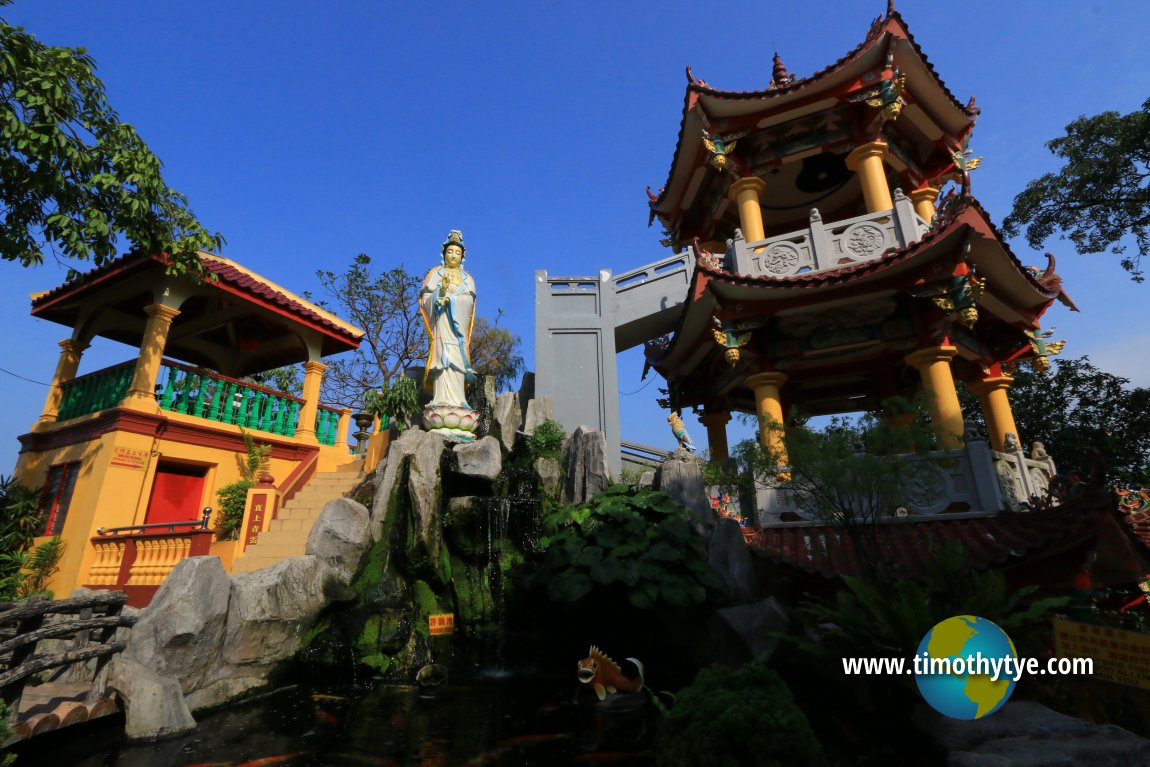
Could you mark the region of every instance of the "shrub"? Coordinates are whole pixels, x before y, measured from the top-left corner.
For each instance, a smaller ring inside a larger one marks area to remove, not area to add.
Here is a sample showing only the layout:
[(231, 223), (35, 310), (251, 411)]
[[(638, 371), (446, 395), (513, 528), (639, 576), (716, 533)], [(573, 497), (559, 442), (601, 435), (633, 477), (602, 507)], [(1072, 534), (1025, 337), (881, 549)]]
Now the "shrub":
[(59, 536), (55, 536), (30, 550), (6, 551), (0, 555), (0, 598), (5, 600), (24, 599), (34, 596), (46, 596), (51, 599), (54, 595), (46, 587), (50, 577), (58, 571), (65, 545)]
[(545, 554), (535, 577), (547, 586), (548, 596), (553, 600), (574, 605), (597, 587), (625, 591), (632, 606), (644, 610), (660, 604), (676, 607), (699, 604), (722, 593), (723, 585), (717, 573), (708, 565), (703, 540), (687, 525), (683, 510), (661, 491), (633, 490), (624, 485), (616, 485), (583, 504), (561, 507), (544, 517), (544, 536), (539, 540)]
[(217, 492), (218, 506), (216, 521), (217, 536), (219, 540), (235, 540), (239, 538), (241, 528), (246, 507), (247, 491), (255, 484), (252, 480), (244, 479), (220, 488)]
[(561, 424), (552, 419), (548, 418), (539, 423), (527, 440), (528, 449), (533, 459), (538, 458), (548, 458), (561, 461), (563, 454), (563, 448), (567, 435)]
[(823, 751), (807, 719), (784, 682), (776, 673), (755, 664), (748, 664), (736, 669), (714, 666), (703, 668), (692, 684), (678, 693), (671, 708), (659, 722), (656, 740), (656, 754), (658, 767), (773, 767), (792, 764), (825, 765)]
[(369, 392), (365, 400), (365, 411), (380, 415), (384, 426), (393, 426), (401, 430), (407, 428), (418, 422), (421, 414), (419, 389), (415, 380), (404, 375), (398, 377), (389, 385), (385, 385), (380, 390)]

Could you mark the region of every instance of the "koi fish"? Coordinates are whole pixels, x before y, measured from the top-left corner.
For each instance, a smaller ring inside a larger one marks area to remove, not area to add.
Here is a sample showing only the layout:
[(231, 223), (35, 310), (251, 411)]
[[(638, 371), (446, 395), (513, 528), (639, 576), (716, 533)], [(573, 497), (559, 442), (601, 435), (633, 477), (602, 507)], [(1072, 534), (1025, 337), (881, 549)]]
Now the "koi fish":
[(291, 753), (261, 758), (245, 762), (235, 767), (266, 767), (269, 765), (278, 764), (300, 757), (301, 753)]
[(578, 662), (577, 671), (579, 682), (583, 684), (591, 684), (599, 700), (605, 700), (607, 694), (619, 692), (629, 693), (641, 690), (644, 682), (644, 670), (641, 662), (634, 658), (624, 659), (634, 664), (638, 670), (638, 678), (625, 677), (617, 663), (603, 653), (596, 646), (591, 646), (588, 657)]

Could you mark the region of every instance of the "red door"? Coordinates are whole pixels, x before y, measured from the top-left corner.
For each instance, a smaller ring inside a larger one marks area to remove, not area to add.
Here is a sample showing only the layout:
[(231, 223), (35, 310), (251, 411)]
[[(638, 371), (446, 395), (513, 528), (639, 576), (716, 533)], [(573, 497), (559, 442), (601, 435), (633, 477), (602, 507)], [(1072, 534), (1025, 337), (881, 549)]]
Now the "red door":
[(145, 520), (145, 524), (197, 520), (201, 515), (200, 503), (202, 499), (206, 468), (174, 464), (160, 463), (157, 468)]

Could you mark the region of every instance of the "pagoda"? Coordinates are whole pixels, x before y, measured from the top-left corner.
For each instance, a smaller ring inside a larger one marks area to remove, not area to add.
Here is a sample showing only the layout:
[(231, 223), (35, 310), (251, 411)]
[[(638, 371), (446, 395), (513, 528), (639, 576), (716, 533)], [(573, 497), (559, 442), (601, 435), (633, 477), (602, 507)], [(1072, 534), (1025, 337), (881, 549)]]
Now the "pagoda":
[[(647, 362), (666, 379), (670, 409), (695, 408), (707, 429), (712, 459), (727, 458), (726, 424), (734, 411), (760, 415), (763, 443), (782, 449), (777, 427), (792, 410), (807, 416), (878, 410), (882, 401), (924, 393), (939, 446), (958, 455), (964, 450), (966, 429), (955, 385), (960, 381), (979, 396), (987, 426), (991, 461), (1011, 454), (1018, 498), (1025, 500), (1054, 469), (1024, 457), (1007, 396), (1011, 367), (1026, 362), (1043, 370), (1062, 344), (1046, 341), (1039, 320), (1056, 299), (1073, 308), (1050, 261), (1045, 270), (1024, 266), (1008, 247), (971, 191), (970, 172), (980, 163), (967, 147), (980, 109), (955, 98), (916, 43), (900, 14), (890, 5), (858, 47), (824, 70), (802, 79), (790, 74), (776, 53), (771, 83), (762, 91), (722, 91), (695, 77), (688, 66), (682, 122), (667, 182), (656, 194), (649, 190), (651, 218), (663, 224), (673, 246), (695, 252), (695, 268), (673, 333), (647, 343)], [(964, 507), (998, 510), (984, 499)]]

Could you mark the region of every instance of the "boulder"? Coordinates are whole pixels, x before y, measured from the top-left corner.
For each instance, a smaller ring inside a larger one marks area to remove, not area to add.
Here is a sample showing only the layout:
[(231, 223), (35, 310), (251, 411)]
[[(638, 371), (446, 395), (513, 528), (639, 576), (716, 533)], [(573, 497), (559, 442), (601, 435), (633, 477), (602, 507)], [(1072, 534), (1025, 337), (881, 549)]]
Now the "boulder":
[(553, 404), (551, 399), (547, 397), (532, 399), (527, 403), (522, 430), (524, 434), (531, 435), (538, 424), (553, 417)]
[(442, 533), (439, 517), (442, 498), (441, 471), (446, 444), (442, 436), (427, 431), (423, 436), (411, 459), (411, 466), (408, 475), (408, 496), (410, 503), (413, 540), (408, 552), (409, 557), (431, 564), (439, 562)]
[(189, 557), (178, 562), (159, 589), (131, 632), (122, 656), (143, 666), (158, 675), (174, 677), (183, 692), (190, 692), (202, 687), (210, 677), (220, 655), (231, 593), (231, 581), (217, 556)]
[(475, 477), (493, 481), (502, 473), (502, 456), (499, 442), (495, 437), (486, 436), (474, 442), (457, 444), (453, 449), (458, 461), (458, 472), (464, 476)]
[(479, 411), (479, 421), (475, 432), (477, 437), (488, 436), (491, 432), (494, 421), (494, 410), (496, 402), (495, 377), (488, 375), (478, 375), (471, 398), (471, 403), (475, 410)]
[(519, 389), (517, 393), (521, 411), (521, 422), (525, 421), (528, 403), (535, 398), (535, 375), (533, 371), (525, 371), (522, 376)]
[(490, 434), (498, 438), (504, 450), (510, 453), (514, 447), (519, 429), (523, 419), (523, 413), (520, 406), (519, 395), (515, 392), (506, 392), (499, 395), (496, 401), (492, 418), (493, 424)]
[(672, 456), (664, 461), (656, 472), (654, 487), (667, 493), (675, 503), (686, 510), (688, 520), (706, 527), (714, 525), (714, 516), (704, 490), (700, 461), (680, 446)]
[(538, 478), (540, 489), (545, 499), (557, 500), (562, 490), (562, 468), (559, 462), (553, 458), (541, 457), (534, 461), (533, 468)]
[(390, 508), (391, 496), (402, 473), (404, 461), (407, 457), (414, 454), (426, 433), (418, 429), (408, 429), (401, 434), (398, 439), (391, 443), (384, 464), (375, 471), (378, 478), (371, 518), (372, 542), (379, 540)]
[(121, 655), (113, 659), (109, 665), (107, 686), (117, 691), (123, 700), (125, 712), (125, 733), (130, 740), (154, 740), (176, 736), (195, 729), (196, 723), (182, 694), (179, 681), (173, 677), (158, 674), (136, 660)]
[(327, 503), (310, 530), (304, 554), (312, 555), (331, 566), (345, 583), (350, 583), (357, 572), (371, 543), (369, 513), (362, 504), (347, 498), (340, 498)]
[(740, 525), (733, 520), (724, 518), (720, 520), (708, 543), (708, 562), (722, 577), (729, 598), (736, 603), (747, 603), (755, 597), (755, 571), (753, 561)]
[(917, 707), (911, 721), (915, 726), (934, 740), (948, 752), (947, 764), (951, 767), (997, 767), (1011, 765), (1022, 767), (1069, 767), (1082, 764), (1109, 766), (1145, 764), (1150, 753), (1150, 741), (1113, 725), (1097, 725), (1058, 713), (1036, 702), (1011, 700), (993, 715), (970, 721), (950, 719), (924, 705)]
[(254, 572), (237, 575), (233, 579), (227, 618), (223, 659), (232, 665), (265, 668), (292, 657), (298, 649), (301, 635), (311, 627), (321, 610), (331, 601), (341, 601), (354, 596), (342, 581), (338, 572), (314, 556), (306, 555), (288, 559)]
[(233, 577), (222, 651), (211, 671), (211, 676), (202, 687), (186, 694), (187, 704), (192, 711), (218, 707), (252, 691), (266, 686), (274, 673), (299, 650), (303, 635), (313, 626), (319, 614), (330, 602), (349, 599), (355, 595), (335, 569), (314, 556), (309, 555), (288, 559), (254, 572)]
[(700, 661), (704, 663), (719, 663), (734, 667), (753, 660), (767, 660), (776, 648), (779, 640), (773, 634), (785, 631), (790, 621), (780, 603), (772, 597), (759, 602), (716, 610), (707, 622), (700, 645)]
[(654, 487), (655, 482), (656, 472), (651, 470), (641, 472), (637, 485), (638, 489), (650, 489)]
[(570, 437), (567, 447), (562, 501), (566, 503), (581, 503), (608, 488), (611, 483), (607, 459), (606, 442), (603, 433), (588, 426), (579, 426)]

